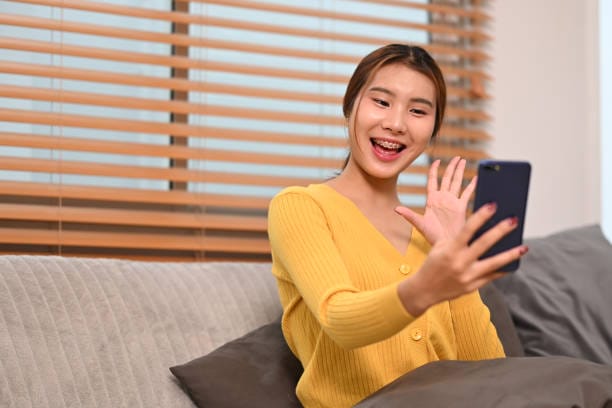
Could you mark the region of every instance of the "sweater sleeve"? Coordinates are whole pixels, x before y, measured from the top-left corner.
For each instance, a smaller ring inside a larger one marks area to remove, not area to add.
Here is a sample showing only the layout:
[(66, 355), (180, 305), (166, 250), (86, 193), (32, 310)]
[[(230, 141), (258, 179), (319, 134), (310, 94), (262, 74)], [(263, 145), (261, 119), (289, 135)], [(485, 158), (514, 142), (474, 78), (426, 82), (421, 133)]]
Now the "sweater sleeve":
[(399, 298), (396, 283), (372, 291), (361, 291), (352, 284), (349, 274), (334, 241), (323, 211), (315, 200), (307, 194), (296, 191), (278, 194), (272, 201), (269, 208), (268, 229), (274, 262), (278, 262), (287, 273), (292, 283), (325, 332), (340, 346), (348, 349), (367, 345), (386, 339), (401, 330), (414, 319), (404, 308)]
[(476, 360), (498, 358), (505, 357), (505, 353), (495, 327), (490, 319), (490, 313), (487, 307), (482, 301), (478, 290), (458, 298), (450, 301), (450, 307), (458, 348), (456, 357), (460, 360)]

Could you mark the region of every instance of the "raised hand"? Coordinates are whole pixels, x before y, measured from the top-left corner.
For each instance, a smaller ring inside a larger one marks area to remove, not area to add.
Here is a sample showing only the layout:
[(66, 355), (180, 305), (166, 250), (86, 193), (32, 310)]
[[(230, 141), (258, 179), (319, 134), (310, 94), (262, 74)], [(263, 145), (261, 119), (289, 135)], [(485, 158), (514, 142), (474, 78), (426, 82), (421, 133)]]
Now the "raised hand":
[(465, 223), (467, 209), (470, 197), (476, 186), (476, 176), (472, 179), (466, 188), (461, 192), (462, 184), (466, 161), (457, 156), (450, 161), (445, 171), (440, 184), (438, 186), (438, 169), (440, 164), (439, 160), (434, 161), (430, 168), (428, 177), (426, 206), (424, 214), (419, 214), (406, 207), (398, 206), (395, 210), (417, 228), (432, 245), (441, 239), (455, 236), (461, 229)]
[(445, 300), (450, 300), (478, 289), (493, 280), (503, 276), (505, 272), (498, 272), (500, 267), (519, 258), (527, 252), (527, 247), (522, 245), (481, 260), (477, 259), (493, 245), (517, 226), (517, 220), (513, 217), (500, 222), (477, 239), (470, 243), (474, 233), (495, 213), (496, 207), (493, 203), (482, 207), (471, 216), (455, 236), (438, 240), (432, 247), (427, 258), (419, 270), (400, 284), (398, 292), (407, 310), (416, 317), (431, 306)]

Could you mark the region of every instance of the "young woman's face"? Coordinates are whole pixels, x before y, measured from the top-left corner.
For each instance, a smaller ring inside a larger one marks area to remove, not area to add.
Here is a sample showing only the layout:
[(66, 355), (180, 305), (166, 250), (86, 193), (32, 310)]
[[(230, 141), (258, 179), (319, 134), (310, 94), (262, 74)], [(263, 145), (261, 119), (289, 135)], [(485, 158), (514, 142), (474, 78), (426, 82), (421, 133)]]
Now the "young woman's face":
[(432, 81), (424, 75), (401, 64), (391, 64), (381, 68), (361, 92), (354, 106), (349, 122), (351, 155), (349, 161), (349, 166), (356, 165), (372, 177), (383, 179), (395, 178), (421, 154), (427, 146), (434, 128), (436, 108), (435, 87)]

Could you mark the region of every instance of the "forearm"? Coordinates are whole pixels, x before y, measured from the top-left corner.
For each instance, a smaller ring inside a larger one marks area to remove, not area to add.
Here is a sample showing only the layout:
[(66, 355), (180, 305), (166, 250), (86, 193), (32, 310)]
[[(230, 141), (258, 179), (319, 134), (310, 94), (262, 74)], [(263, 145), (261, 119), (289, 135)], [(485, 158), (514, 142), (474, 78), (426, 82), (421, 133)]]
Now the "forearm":
[(323, 303), (320, 312), (319, 320), (327, 334), (341, 347), (349, 349), (364, 346), (387, 339), (401, 330), (414, 320), (413, 316), (406, 311), (397, 293), (397, 285), (393, 284), (374, 291), (356, 292), (339, 292), (331, 295), (327, 301)]

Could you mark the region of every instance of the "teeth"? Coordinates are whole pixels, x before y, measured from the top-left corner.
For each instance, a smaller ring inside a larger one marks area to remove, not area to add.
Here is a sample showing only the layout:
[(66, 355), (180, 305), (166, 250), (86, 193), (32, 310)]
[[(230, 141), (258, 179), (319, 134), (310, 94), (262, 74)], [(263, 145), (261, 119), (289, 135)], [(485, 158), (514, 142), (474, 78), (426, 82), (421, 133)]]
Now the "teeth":
[(392, 150), (396, 150), (402, 147), (402, 145), (401, 144), (388, 141), (384, 140), (380, 140), (374, 139), (374, 142), (382, 147), (386, 149)]

